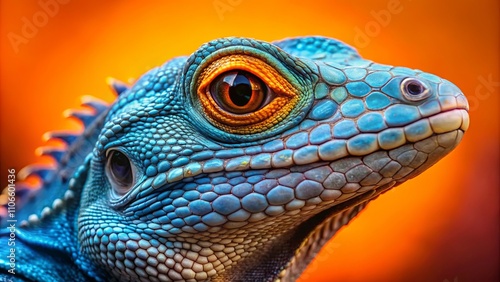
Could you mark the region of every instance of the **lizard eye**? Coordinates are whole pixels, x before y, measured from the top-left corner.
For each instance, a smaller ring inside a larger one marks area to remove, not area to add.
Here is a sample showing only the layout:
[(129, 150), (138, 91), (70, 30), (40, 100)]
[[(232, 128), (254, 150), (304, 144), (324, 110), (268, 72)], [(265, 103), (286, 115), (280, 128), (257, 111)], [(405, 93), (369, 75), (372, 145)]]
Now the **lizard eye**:
[(424, 83), (419, 80), (412, 78), (405, 78), (401, 83), (401, 90), (405, 98), (406, 98), (411, 101), (419, 101), (424, 99), (428, 97), (430, 93), (429, 89), (428, 88)]
[(258, 78), (254, 75), (244, 71), (236, 70), (224, 73), (220, 75), (211, 83), (210, 92), (213, 98), (222, 109), (235, 114), (244, 114), (255, 111), (261, 107), (268, 93), (267, 86)]
[(261, 132), (275, 125), (284, 119), (301, 99), (298, 88), (288, 80), (289, 76), (284, 75), (283, 68), (275, 67), (258, 58), (246, 55), (230, 55), (218, 59), (205, 66), (197, 77), (196, 90), (196, 102), (204, 116), (213, 125), (227, 132), (241, 134), (249, 134)]
[(120, 197), (127, 193), (134, 184), (134, 176), (135, 168), (130, 161), (126, 155), (120, 151), (112, 149), (107, 152), (107, 161), (105, 169), (107, 177), (110, 181), (112, 187), (112, 191), (114, 196)]

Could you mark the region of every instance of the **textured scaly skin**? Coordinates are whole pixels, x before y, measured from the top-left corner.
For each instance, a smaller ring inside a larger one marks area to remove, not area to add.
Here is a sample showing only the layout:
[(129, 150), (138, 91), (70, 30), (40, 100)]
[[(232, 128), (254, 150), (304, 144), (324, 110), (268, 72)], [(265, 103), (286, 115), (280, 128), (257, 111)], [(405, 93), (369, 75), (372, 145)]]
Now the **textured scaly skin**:
[[(319, 37), (304, 37), (268, 43), (245, 38), (225, 38), (206, 43), (190, 56), (176, 58), (148, 72), (129, 88), (114, 82), (115, 90), (121, 95), (109, 109), (101, 103), (89, 100), (84, 103), (95, 111), (91, 114), (71, 113), (86, 124), (85, 132), (79, 137), (53, 133), (52, 137), (66, 140), (70, 146), (67, 151), (48, 150), (58, 161), (56, 170), (47, 172), (39, 168), (28, 169), (28, 173), (44, 176), (43, 186), (17, 214), (18, 219), (30, 219), (16, 229), (16, 279), (47, 281), (241, 281), (294, 281), (328, 239), (379, 194), (421, 173), (451, 151), (459, 142), (468, 126), (467, 100), (458, 88), (448, 81), (421, 71), (378, 64), (361, 58), (354, 49), (336, 40)], [(254, 75), (265, 90), (262, 104), (248, 113), (229, 113), (213, 95), (215, 79), (232, 70), (243, 70)], [(116, 150), (130, 161), (134, 176), (129, 186), (113, 178)], [(8, 249), (2, 247), (0, 254), (0, 276), (9, 277)], [(5, 227), (0, 234), (3, 243), (10, 234)]]

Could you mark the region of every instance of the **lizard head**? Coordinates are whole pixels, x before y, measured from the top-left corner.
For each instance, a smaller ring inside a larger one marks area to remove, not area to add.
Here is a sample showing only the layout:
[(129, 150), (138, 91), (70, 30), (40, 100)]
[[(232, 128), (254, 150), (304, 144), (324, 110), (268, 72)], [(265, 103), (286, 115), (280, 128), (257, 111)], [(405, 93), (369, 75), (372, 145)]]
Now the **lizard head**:
[(377, 64), (363, 59), (350, 47), (336, 40), (318, 37), (306, 37), (271, 43), (242, 38), (224, 38), (205, 44), (188, 58), (177, 58), (147, 73), (119, 97), (108, 113), (90, 161), (90, 169), (84, 186), (78, 221), (78, 229), (82, 253), (95, 265), (116, 279), (163, 281), (180, 280), (228, 280), (245, 277), (252, 281), (274, 278), (286, 281), (295, 279), (324, 243), (372, 199), (381, 193), (419, 174), (451, 151), (459, 142), (468, 126), (467, 101), (459, 89), (448, 81), (421, 71)]

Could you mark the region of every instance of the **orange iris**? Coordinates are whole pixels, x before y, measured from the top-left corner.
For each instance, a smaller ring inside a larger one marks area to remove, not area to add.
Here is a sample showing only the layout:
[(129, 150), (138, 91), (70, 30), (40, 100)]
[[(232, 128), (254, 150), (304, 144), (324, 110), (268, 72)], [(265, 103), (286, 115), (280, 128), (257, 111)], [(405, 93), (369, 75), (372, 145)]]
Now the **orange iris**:
[(250, 73), (242, 71), (230, 71), (219, 76), (212, 84), (210, 90), (212, 96), (223, 110), (237, 114), (244, 114), (252, 112), (258, 109), (262, 104), (267, 95), (267, 88), (260, 79)]
[(202, 70), (197, 80), (197, 98), (208, 120), (215, 126), (230, 133), (243, 134), (250, 134), (264, 131), (275, 125), (284, 119), (299, 101), (299, 90), (294, 86), (273, 67), (262, 60), (248, 55), (240, 55), (236, 54), (223, 57), (216, 60)]

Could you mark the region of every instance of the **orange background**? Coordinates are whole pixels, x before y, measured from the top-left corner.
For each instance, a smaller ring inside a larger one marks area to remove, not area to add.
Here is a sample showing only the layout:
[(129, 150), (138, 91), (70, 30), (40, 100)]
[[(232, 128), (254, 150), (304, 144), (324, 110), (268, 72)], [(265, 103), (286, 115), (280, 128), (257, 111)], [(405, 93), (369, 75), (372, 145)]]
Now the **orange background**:
[[(355, 46), (364, 57), (383, 63), (421, 69), (446, 78), (456, 83), (469, 98), (471, 105), (471, 126), (462, 143), (454, 152), (425, 173), (377, 199), (365, 211), (326, 246), (302, 277), (302, 281), (499, 281), (499, 95), (500, 86), (499, 63), (499, 1), (412, 1), (408, 0), (352, 1), (311, 1), (259, 1), (239, 0), (181, 1), (135, 1), (69, 1), (65, 4), (58, 4), (58, 10), (47, 16), (40, 4), (54, 0), (36, 1), (1, 1), (1, 186), (7, 186), (7, 168), (20, 168), (36, 160), (48, 161), (33, 155), (34, 149), (42, 144), (40, 137), (47, 130), (69, 128), (78, 129), (74, 122), (63, 119), (61, 114), (66, 108), (78, 106), (80, 95), (91, 94), (108, 101), (115, 99), (104, 82), (108, 75), (127, 81), (175, 56), (190, 54), (205, 41), (224, 36), (245, 36), (269, 41), (300, 35), (322, 35), (337, 38)], [(24, 37), (23, 43), (12, 43), (13, 34)], [(397, 11), (388, 9), (389, 3), (400, 3)], [(26, 21), (36, 24), (35, 29), (26, 30)], [(380, 17), (382, 10), (389, 11), (390, 19)], [(360, 32), (368, 35), (363, 42), (357, 38)]]

